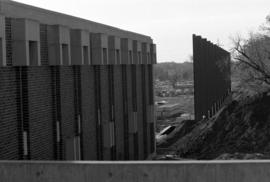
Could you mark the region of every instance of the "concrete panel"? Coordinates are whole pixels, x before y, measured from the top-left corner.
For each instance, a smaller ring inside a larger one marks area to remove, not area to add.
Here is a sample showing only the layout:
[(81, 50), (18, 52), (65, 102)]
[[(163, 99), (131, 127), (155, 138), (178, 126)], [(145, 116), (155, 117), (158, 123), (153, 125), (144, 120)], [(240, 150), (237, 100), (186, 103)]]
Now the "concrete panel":
[(142, 45), (142, 64), (150, 64), (150, 44), (143, 42)]
[(91, 34), (91, 38), (92, 60), (92, 64), (95, 65), (105, 65), (109, 64), (108, 53), (108, 36), (104, 34), (98, 33), (93, 33)]
[(71, 65), (70, 44), (70, 32), (69, 28), (64, 26), (58, 25), (51, 25), (49, 26), (48, 27), (48, 43), (49, 61), (49, 65)]
[(131, 39), (125, 38), (121, 38), (121, 52), (122, 64), (132, 64), (133, 62), (133, 58), (132, 54), (133, 56), (132, 50), (133, 52), (133, 43)]
[(150, 44), (150, 50), (151, 64), (157, 64), (157, 58), (156, 55), (157, 57), (156, 52), (156, 44)]
[(133, 64), (138, 64), (138, 41), (134, 40), (133, 40), (132, 44), (133, 42), (133, 51), (132, 49), (133, 55)]
[(86, 31), (82, 30), (74, 29), (70, 31), (71, 45), (71, 64), (74, 65), (90, 65), (90, 33)]
[(13, 65), (16, 66), (37, 66), (41, 65), (40, 56), (40, 27), (38, 22), (30, 20), (22, 19), (12, 19), (12, 44), (13, 50), (12, 54), (13, 58)]
[(108, 48), (108, 36), (106, 34), (98, 33), (92, 33), (91, 36), (91, 42), (92, 48)]
[[(109, 36), (108, 39), (108, 55), (109, 53), (108, 60), (109, 64), (120, 64), (121, 62), (121, 58), (120, 53), (121, 55), (121, 51), (120, 38), (119, 37), (111, 36)], [(117, 58), (117, 53), (118, 54), (119, 54), (118, 56), (120, 56), (119, 58)]]

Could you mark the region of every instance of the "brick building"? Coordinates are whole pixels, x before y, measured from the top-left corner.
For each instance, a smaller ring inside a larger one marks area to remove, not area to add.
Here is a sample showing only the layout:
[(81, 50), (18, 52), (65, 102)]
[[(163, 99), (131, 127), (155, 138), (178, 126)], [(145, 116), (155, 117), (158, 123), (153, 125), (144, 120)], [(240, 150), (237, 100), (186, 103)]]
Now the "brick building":
[(30, 6), (7, 0), (0, 0), (0, 7), (0, 127), (0, 159), (61, 160), (141, 160), (146, 159), (155, 152), (154, 129), (153, 72), (153, 66), (156, 62), (156, 49), (150, 37), (82, 19)]

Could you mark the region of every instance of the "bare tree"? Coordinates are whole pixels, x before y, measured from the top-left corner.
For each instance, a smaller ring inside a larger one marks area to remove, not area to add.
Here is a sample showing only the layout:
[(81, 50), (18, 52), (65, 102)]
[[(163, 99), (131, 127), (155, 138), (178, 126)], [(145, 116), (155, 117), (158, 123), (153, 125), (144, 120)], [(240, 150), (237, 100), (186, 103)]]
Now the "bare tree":
[[(267, 32), (261, 33), (250, 33), (249, 38), (245, 39), (239, 36), (233, 39), (234, 46), (233, 49), (233, 56), (234, 60), (238, 61), (237, 65), (241, 74), (239, 74), (241, 79), (242, 87), (245, 87), (254, 91), (259, 92), (266, 89), (269, 90), (270, 88), (270, 38), (268, 34), (270, 30), (266, 31), (268, 27), (264, 26), (264, 30)], [(268, 17), (267, 22), (270, 23), (270, 17)]]

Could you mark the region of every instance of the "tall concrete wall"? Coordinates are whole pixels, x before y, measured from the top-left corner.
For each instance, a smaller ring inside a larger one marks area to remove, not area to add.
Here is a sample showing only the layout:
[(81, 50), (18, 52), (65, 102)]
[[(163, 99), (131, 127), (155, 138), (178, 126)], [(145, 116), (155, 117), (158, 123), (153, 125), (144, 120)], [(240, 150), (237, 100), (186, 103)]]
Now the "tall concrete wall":
[(127, 162), (129, 163), (117, 162), (112, 163), (106, 162), (54, 162), (16, 162), (4, 161), (0, 163), (0, 181), (11, 182), (37, 182), (35, 181), (42, 182), (52, 181), (63, 182), (86, 182), (90, 181), (95, 182), (136, 182), (140, 181), (147, 182), (177, 182), (181, 181), (186, 182), (268, 182), (270, 174), (270, 161), (205, 161), (195, 162), (191, 161), (183, 162)]
[(199, 121), (204, 118), (210, 118), (220, 109), (226, 98), (230, 95), (231, 89), (231, 85), (230, 58), (230, 53), (226, 51), (214, 44), (204, 39), (199, 36), (193, 35), (193, 55), (194, 77), (194, 89), (195, 115), (195, 119)]

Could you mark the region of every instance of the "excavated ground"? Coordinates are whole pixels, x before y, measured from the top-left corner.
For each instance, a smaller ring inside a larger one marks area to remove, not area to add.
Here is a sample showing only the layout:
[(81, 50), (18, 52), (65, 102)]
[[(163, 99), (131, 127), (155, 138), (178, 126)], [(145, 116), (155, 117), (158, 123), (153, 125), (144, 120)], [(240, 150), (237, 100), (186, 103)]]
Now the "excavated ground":
[(185, 122), (179, 127), (173, 137), (157, 147), (166, 148), (171, 151), (175, 151), (176, 155), (181, 158), (196, 159), (263, 159), (270, 158), (270, 95), (265, 93), (259, 95), (243, 98), (239, 101), (234, 100), (221, 109), (219, 113), (210, 120), (197, 123), (190, 121)]

